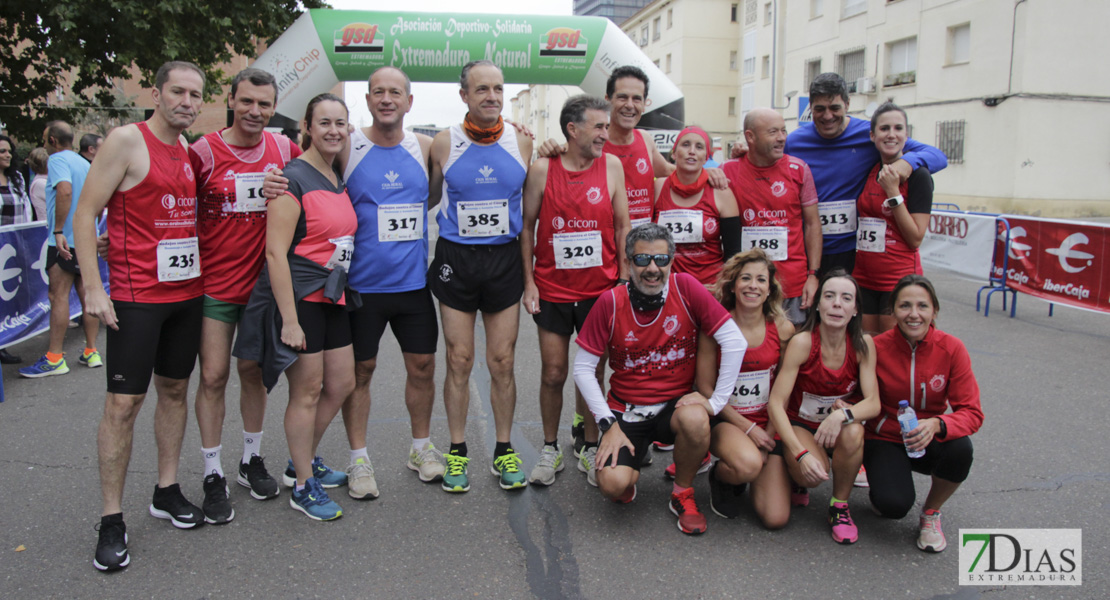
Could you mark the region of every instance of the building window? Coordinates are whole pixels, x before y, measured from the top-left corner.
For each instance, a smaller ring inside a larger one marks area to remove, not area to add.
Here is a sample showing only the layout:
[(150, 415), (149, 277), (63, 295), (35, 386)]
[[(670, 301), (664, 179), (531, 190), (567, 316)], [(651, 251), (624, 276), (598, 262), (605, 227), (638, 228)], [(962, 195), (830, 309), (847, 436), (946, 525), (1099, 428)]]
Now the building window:
[(672, 67), (672, 56), (669, 52), (665, 58), (665, 67), (666, 65), (665, 72), (670, 74)]
[(862, 46), (847, 50), (838, 52), (835, 59), (836, 71), (847, 83), (850, 93), (856, 93), (856, 88), (857, 80), (865, 76), (865, 50)]
[(642, 47), (647, 45), (649, 40), (648, 34), (649, 30), (647, 25), (644, 25), (641, 30), (641, 34), (640, 45)]
[(661, 17), (656, 17), (653, 21), (653, 27), (652, 25), (653, 33), (653, 40), (659, 40), (661, 36)]
[(745, 0), (745, 26), (753, 26), (757, 24), (758, 16), (757, 11), (758, 7), (757, 0)]
[(730, 21), (734, 23), (738, 22), (738, 13), (739, 5), (733, 2), (730, 9)]
[(948, 28), (947, 33), (947, 41), (946, 64), (950, 65), (957, 64), (961, 64), (969, 62), (970, 33), (970, 23), (964, 23), (964, 24)]
[(936, 136), (938, 149), (942, 151), (947, 156), (949, 164), (962, 164), (964, 161), (963, 156), (965, 132), (965, 120), (956, 120), (954, 121), (941, 121), (937, 122)]
[(764, 55), (762, 59), (762, 69), (761, 78), (765, 79), (769, 78), (770, 74), (770, 55)]
[(818, 17), (823, 16), (823, 0), (810, 0), (810, 18), (813, 19)]
[(841, 18), (843, 19), (867, 12), (867, 0), (842, 0), (842, 11)]
[(667, 29), (668, 29), (672, 28), (673, 24), (673, 9), (668, 9), (667, 14)]
[(771, 25), (773, 20), (773, 10), (771, 1), (764, 4), (764, 14), (763, 25), (766, 26)]
[(917, 37), (912, 37), (886, 44), (887, 67), (883, 85), (888, 86), (904, 85), (914, 83), (916, 79)]
[(735, 116), (736, 112), (736, 97), (728, 97), (728, 116)]
[(750, 76), (754, 76), (756, 65), (756, 50), (757, 36), (755, 31), (751, 31), (744, 34), (743, 41), (743, 68), (742, 75), (746, 77)]
[(821, 66), (822, 61), (819, 57), (814, 59), (810, 59), (805, 62), (804, 81), (804, 90), (808, 91), (812, 82), (818, 75), (822, 73)]
[(754, 104), (755, 86), (751, 82), (742, 86), (741, 91), (741, 100), (740, 105), (741, 119), (754, 108)]
[(738, 69), (738, 51), (730, 51), (729, 58), (729, 66), (730, 70), (734, 70), (734, 71)]

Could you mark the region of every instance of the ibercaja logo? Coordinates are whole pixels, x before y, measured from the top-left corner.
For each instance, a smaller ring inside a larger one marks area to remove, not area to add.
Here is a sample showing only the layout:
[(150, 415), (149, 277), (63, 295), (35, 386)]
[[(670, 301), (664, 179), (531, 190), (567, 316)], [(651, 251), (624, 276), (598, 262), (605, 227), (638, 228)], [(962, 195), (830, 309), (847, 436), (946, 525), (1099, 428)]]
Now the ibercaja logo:
[(581, 30), (564, 27), (551, 29), (540, 38), (540, 56), (586, 56), (588, 48), (587, 39), (581, 35)]
[(959, 529), (959, 585), (1063, 585), (1082, 586), (1082, 529)]
[(378, 26), (365, 23), (354, 23), (346, 25), (343, 29), (334, 31), (334, 52), (339, 53), (369, 52), (380, 53), (384, 51), (384, 36), (378, 36)]

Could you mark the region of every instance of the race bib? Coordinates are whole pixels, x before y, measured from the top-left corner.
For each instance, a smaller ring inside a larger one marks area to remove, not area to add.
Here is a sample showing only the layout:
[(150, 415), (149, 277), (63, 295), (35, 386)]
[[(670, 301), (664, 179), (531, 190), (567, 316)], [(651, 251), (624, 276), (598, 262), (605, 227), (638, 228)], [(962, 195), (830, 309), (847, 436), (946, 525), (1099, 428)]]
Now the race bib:
[(391, 204), (379, 206), (377, 216), (379, 242), (394, 242), (418, 240), (423, 240), (424, 222), (425, 212), (423, 203), (412, 203), (410, 204)]
[(159, 282), (170, 282), (181, 281), (199, 277), (200, 273), (198, 237), (185, 238), (161, 240), (157, 247), (157, 274)]
[(769, 398), (771, 369), (740, 373), (733, 391), (732, 395), (729, 399), (729, 404), (742, 414), (748, 414), (760, 412), (765, 409)]
[(824, 235), (849, 233), (855, 231), (857, 222), (856, 200), (840, 200), (839, 201), (819, 202), (818, 209)]
[(763, 226), (755, 227), (749, 226), (742, 229), (742, 246), (744, 250), (759, 248), (763, 250), (772, 261), (783, 261), (788, 258), (787, 243), (788, 227), (772, 226)]
[(625, 422), (632, 423), (645, 421), (655, 417), (666, 407), (667, 402), (648, 405), (638, 405), (626, 404), (626, 409), (621, 419)]
[(637, 218), (630, 220), (631, 226), (633, 228), (643, 224), (652, 222), (650, 218)]
[(860, 251), (880, 253), (885, 252), (885, 240), (887, 223), (885, 219), (870, 217), (861, 217), (859, 220), (859, 229), (857, 235), (857, 250)]
[(600, 231), (584, 231), (569, 233), (555, 233), (553, 241), (556, 269), (582, 269), (602, 266), (602, 240)]
[(231, 208), (235, 212), (260, 212), (266, 210), (266, 198), (261, 194), (266, 173), (236, 173), (235, 178), (235, 201)]
[(838, 396), (821, 396), (813, 394), (804, 391), (801, 405), (798, 412), (800, 418), (812, 422), (822, 422), (830, 414), (836, 401), (843, 399), (848, 398), (849, 394)]
[(460, 237), (494, 237), (508, 234), (509, 220), (508, 200), (487, 200), (485, 201), (461, 201), (457, 203), (457, 213)]
[(341, 268), (345, 271), (349, 271), (350, 262), (353, 256), (354, 244), (354, 236), (340, 236), (342, 237), (328, 239), (336, 247), (326, 265), (324, 266), (329, 269)]
[(672, 209), (659, 212), (658, 224), (670, 231), (674, 243), (703, 243), (703, 214), (700, 210), (686, 209)]

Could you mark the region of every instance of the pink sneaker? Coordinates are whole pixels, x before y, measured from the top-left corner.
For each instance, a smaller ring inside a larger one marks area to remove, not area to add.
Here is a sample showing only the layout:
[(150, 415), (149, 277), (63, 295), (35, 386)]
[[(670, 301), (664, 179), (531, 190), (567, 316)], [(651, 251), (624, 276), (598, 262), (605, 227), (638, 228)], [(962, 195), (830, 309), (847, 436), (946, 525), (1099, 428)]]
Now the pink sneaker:
[(829, 508), (829, 522), (831, 526), (831, 534), (833, 539), (838, 543), (847, 545), (855, 543), (858, 539), (858, 530), (851, 517), (847, 503), (838, 503), (832, 504)]
[(635, 498), (637, 494), (637, 487), (634, 483), (630, 490), (626, 490), (625, 494), (618, 497), (612, 499), (613, 502), (619, 504), (628, 504), (632, 502)]
[(690, 487), (680, 494), (671, 494), (670, 511), (678, 517), (677, 525), (682, 532), (689, 535), (703, 534), (707, 528), (707, 521), (696, 505), (695, 499), (694, 488)]
[(922, 551), (937, 553), (942, 552), (946, 547), (946, 540), (941, 527), (941, 513), (938, 511), (930, 510), (922, 513), (920, 517), (920, 526), (919, 537), (917, 541), (917, 545)]
[[(697, 472), (699, 474), (706, 472), (711, 468), (711, 454), (707, 453), (702, 462)], [(676, 475), (676, 467), (674, 462), (665, 469), (665, 477), (671, 480), (674, 480)]]

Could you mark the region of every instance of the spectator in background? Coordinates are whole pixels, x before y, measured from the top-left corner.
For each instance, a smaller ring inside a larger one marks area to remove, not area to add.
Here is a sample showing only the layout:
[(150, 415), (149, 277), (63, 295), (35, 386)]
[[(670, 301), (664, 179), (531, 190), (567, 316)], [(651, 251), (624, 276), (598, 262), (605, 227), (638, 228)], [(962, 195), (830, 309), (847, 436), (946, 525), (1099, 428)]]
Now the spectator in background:
[(103, 137), (98, 134), (90, 133), (82, 136), (79, 143), (79, 154), (91, 163), (100, 147)]
[[(31, 203), (27, 194), (23, 176), (18, 171), (14, 164), (14, 144), (8, 136), (0, 134), (0, 225), (8, 225), (29, 222), (31, 218)], [(11, 354), (0, 348), (0, 363), (7, 364), (14, 364), (22, 362), (20, 357)]]
[(46, 208), (46, 188), (48, 152), (43, 148), (39, 147), (32, 150), (28, 157), (28, 163), (31, 170), (35, 175), (30, 184), (28, 192), (34, 211), (34, 221), (45, 220)]

